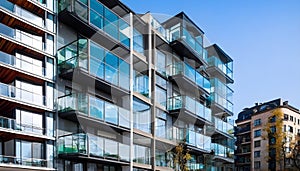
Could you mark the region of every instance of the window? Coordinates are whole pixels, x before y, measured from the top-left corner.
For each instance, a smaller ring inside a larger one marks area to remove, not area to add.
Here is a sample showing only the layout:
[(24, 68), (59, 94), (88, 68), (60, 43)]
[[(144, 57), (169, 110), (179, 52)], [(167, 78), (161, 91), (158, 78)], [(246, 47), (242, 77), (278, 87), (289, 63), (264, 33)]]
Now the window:
[(276, 131), (276, 126), (271, 126), (270, 129), (270, 133), (275, 133)]
[(261, 145), (261, 141), (259, 140), (255, 141), (254, 142), (254, 147), (260, 147)]
[(284, 114), (284, 120), (288, 120), (288, 115), (286, 114)]
[(275, 137), (271, 137), (270, 139), (269, 137), (269, 144), (274, 145), (276, 142), (276, 138)]
[(260, 169), (261, 165), (260, 161), (255, 161), (254, 164), (254, 168), (256, 169)]
[(270, 122), (273, 123), (276, 121), (276, 116), (272, 116), (271, 118), (270, 116)]
[(158, 50), (157, 49), (156, 58), (156, 68), (157, 72), (158, 72), (163, 75), (166, 76), (166, 55), (160, 51)]
[(256, 119), (254, 122), (254, 126), (258, 126), (261, 125), (261, 119)]
[(298, 125), (300, 125), (300, 119), (297, 119)]
[(286, 125), (284, 125), (283, 129), (283, 133), (284, 132), (288, 131), (286, 129)]
[(145, 164), (150, 164), (150, 158), (151, 160), (150, 152), (150, 148), (143, 146), (138, 145), (134, 145), (134, 153), (133, 162)]
[(142, 54), (144, 54), (144, 43), (143, 36), (140, 32), (135, 29), (133, 29), (133, 49), (137, 52), (138, 52)]
[(137, 129), (141, 130), (145, 132), (151, 133), (151, 111), (150, 106), (139, 99), (135, 98), (133, 100), (133, 127)]
[(255, 130), (254, 133), (254, 137), (258, 137), (261, 136), (261, 130), (259, 129), (260, 130)]
[(292, 126), (288, 126), (289, 128), (289, 130), (288, 131), (292, 133), (293, 133), (293, 127)]
[(254, 158), (256, 158), (260, 157), (260, 151), (254, 151)]
[(293, 121), (293, 116), (290, 116), (290, 121), (294, 122)]

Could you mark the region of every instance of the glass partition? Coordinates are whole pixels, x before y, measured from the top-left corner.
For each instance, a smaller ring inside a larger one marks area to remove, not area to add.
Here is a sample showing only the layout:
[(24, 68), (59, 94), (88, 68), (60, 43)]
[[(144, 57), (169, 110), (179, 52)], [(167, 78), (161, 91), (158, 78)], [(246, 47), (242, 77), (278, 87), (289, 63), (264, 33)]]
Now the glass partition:
[(223, 63), (220, 59), (214, 56), (212, 56), (207, 59), (209, 66), (213, 66), (218, 68), (225, 74), (230, 78), (233, 79), (233, 63), (232, 61), (227, 63)]
[(79, 111), (83, 114), (89, 115), (91, 117), (116, 125), (123, 127), (129, 128), (130, 126), (129, 114), (129, 110), (108, 102), (94, 96), (78, 93), (80, 94), (72, 94), (64, 96), (58, 98), (58, 111), (61, 112), (75, 111)]
[(193, 82), (198, 86), (202, 88), (209, 93), (210, 93), (211, 85), (209, 80), (202, 75), (196, 70), (189, 65), (183, 62), (176, 62), (170, 66), (168, 66), (172, 68), (171, 71), (171, 76), (177, 75), (180, 74), (184, 75), (186, 77)]
[(222, 120), (220, 118), (214, 117), (214, 121), (216, 129), (227, 134), (232, 135), (233, 135), (234, 131), (234, 126), (229, 123)]
[(219, 79), (215, 78), (214, 78), (212, 79), (211, 80), (211, 88), (212, 92), (211, 93), (212, 101), (216, 103), (217, 103), (222, 106), (228, 110), (232, 112), (233, 110), (233, 102), (232, 104), (233, 91), (230, 87), (221, 82)]
[(47, 45), (43, 42), (43, 38), (44, 37), (35, 35), (16, 29), (14, 29), (5, 25), (1, 23), (0, 24), (0, 34), (2, 34), (4, 36), (9, 37), (27, 45), (32, 47), (33, 48), (44, 51), (48, 53), (47, 49)]
[[(124, 89), (129, 91), (130, 73), (130, 66), (127, 62), (108, 51), (99, 45), (91, 41), (88, 43), (87, 39), (80, 39), (62, 48), (58, 52), (58, 67), (61, 72), (73, 68), (79, 67), (83, 69), (88, 71), (89, 68), (89, 73), (97, 77)], [(87, 51), (89, 45), (90, 49), (90, 55)], [(89, 67), (88, 67), (88, 60), (90, 60)]]
[(187, 143), (198, 148), (209, 151), (211, 150), (210, 143), (211, 145), (211, 137), (203, 135), (203, 134), (190, 130), (187, 130), (187, 136), (186, 134)]
[(211, 149), (214, 150), (214, 154), (221, 157), (234, 158), (234, 149), (229, 148), (220, 144), (215, 143), (211, 143)]
[[(1, 2), (0, 0), (0, 7), (5, 9), (16, 15), (21, 18), (25, 20), (25, 21), (46, 29), (44, 19), (26, 10), (21, 7), (6, 0), (2, 0)], [(49, 30), (52, 31), (54, 30)]]
[(198, 116), (208, 121), (211, 121), (211, 109), (210, 109), (206, 107), (202, 104), (196, 100), (188, 96), (175, 96), (168, 99), (168, 101), (167, 110), (175, 110), (184, 108), (187, 110), (188, 110), (197, 116)]
[(58, 154), (90, 154), (91, 156), (108, 158), (116, 160), (120, 160), (128, 162), (130, 161), (130, 146), (117, 141), (98, 136), (90, 134), (78, 133), (74, 134), (63, 136), (59, 138), (58, 139), (57, 144)]
[(0, 96), (3, 96), (11, 98), (32, 104), (44, 107), (46, 107), (48, 103), (52, 103), (50, 101), (52, 100), (53, 102), (53, 99), (51, 99), (45, 96), (32, 91), (27, 90), (15, 87), (14, 86), (1, 83), (0, 84)]
[(114, 39), (120, 42), (124, 45), (129, 48), (130, 47), (129, 34), (130, 34), (129, 27), (130, 29), (128, 22), (121, 18), (111, 10), (96, 0), (90, 0), (90, 6), (88, 6), (87, 1), (73, 0), (63, 0), (65, 1), (60, 1), (59, 6), (59, 12), (66, 10), (73, 12), (81, 19), (86, 22), (105, 32), (108, 35)]
[(134, 83), (133, 87), (133, 91), (137, 92), (145, 96), (146, 97), (150, 97), (149, 90), (149, 79), (148, 75), (144, 74), (134, 70), (133, 73)]
[(169, 29), (169, 35), (170, 33), (169, 37), (168, 35), (170, 43), (171, 42), (177, 40), (184, 41), (190, 48), (194, 50), (199, 57), (199, 58), (204, 59), (203, 53), (202, 40), (202, 36), (201, 38), (193, 36), (193, 34), (185, 28), (183, 27), (181, 23), (177, 23), (179, 24), (175, 25)]
[(0, 51), (0, 63), (3, 63), (14, 67), (19, 69), (30, 73), (36, 75), (45, 77), (46, 76), (45, 71), (46, 70), (43, 66), (43, 61), (42, 61), (23, 55), (17, 53), (16, 56), (11, 55)]
[(151, 109), (150, 105), (146, 103), (141, 100), (134, 97), (133, 104), (133, 127), (142, 131), (149, 133), (151, 133)]

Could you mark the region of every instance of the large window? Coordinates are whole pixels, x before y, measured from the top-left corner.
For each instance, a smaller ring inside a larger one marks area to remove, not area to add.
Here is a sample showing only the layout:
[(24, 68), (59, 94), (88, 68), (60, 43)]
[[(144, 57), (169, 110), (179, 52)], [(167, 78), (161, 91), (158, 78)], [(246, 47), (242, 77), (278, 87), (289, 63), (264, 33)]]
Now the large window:
[(141, 130), (145, 132), (151, 133), (151, 112), (150, 105), (147, 104), (141, 100), (134, 97), (133, 104), (133, 108), (134, 122), (133, 124), (134, 128)]
[(43, 144), (41, 143), (36, 142), (32, 142), (20, 140), (16, 140), (16, 157), (21, 160), (26, 161), (26, 160), (34, 158), (35, 159), (42, 159), (43, 157)]
[(144, 43), (143, 36), (140, 32), (135, 29), (133, 29), (133, 49), (137, 52), (138, 52), (142, 54), (144, 54)]
[(156, 71), (165, 76), (166, 76), (166, 55), (162, 52), (158, 50), (157, 49), (156, 58)]
[(150, 148), (143, 146), (138, 145), (134, 145), (134, 155), (133, 162), (145, 164), (150, 164), (150, 157), (151, 159), (150, 152)]
[(105, 79), (106, 81), (121, 87), (127, 90), (129, 90), (129, 83), (130, 79), (129, 78), (130, 68), (129, 64), (122, 59), (98, 45), (91, 41), (90, 46), (90, 73), (102, 79)]
[(89, 97), (90, 101), (90, 116), (95, 118), (103, 120), (101, 119), (103, 119), (104, 111), (103, 113), (104, 107), (104, 102), (101, 100), (95, 97), (91, 96), (89, 96), (90, 98)]
[(157, 103), (165, 107), (166, 107), (167, 97), (166, 83), (167, 81), (161, 77), (157, 75), (156, 76), (156, 80), (155, 95), (156, 95), (155, 98), (156, 103)]
[[(34, 113), (27, 111), (16, 109), (16, 125), (17, 129), (28, 132), (31, 132), (39, 134), (43, 134), (43, 116), (40, 114)], [(49, 121), (49, 124), (51, 124), (51, 121)], [(49, 125), (50, 127), (51, 130), (51, 125)], [(53, 124), (52, 127), (53, 129)]]

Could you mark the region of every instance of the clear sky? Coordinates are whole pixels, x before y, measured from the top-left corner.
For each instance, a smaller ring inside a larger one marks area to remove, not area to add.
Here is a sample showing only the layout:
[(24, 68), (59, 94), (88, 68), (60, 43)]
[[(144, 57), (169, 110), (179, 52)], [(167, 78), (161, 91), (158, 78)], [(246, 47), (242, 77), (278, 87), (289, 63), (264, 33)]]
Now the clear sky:
[(234, 60), (234, 76), (235, 82), (232, 87), (235, 91), (234, 98), (234, 112), (236, 116), (243, 108), (253, 106), (255, 102), (263, 102), (281, 97), (295, 107), (300, 108), (300, 0), (216, 0), (121, 0), (136, 13), (144, 13), (148, 11), (152, 13), (158, 13), (170, 15), (174, 15), (183, 11), (204, 31), (206, 36), (210, 42), (219, 44)]

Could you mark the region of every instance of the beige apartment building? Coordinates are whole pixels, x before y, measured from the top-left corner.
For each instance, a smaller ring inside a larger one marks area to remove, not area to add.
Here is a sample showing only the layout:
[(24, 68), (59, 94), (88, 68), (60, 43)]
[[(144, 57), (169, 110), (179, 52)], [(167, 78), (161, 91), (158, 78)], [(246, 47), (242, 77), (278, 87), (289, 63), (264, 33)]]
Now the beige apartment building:
[(235, 132), (237, 139), (236, 144), (237, 148), (235, 153), (236, 157), (236, 161), (235, 162), (237, 171), (264, 170), (273, 170), (271, 171), (288, 169), (289, 170), (296, 170), (291, 157), (293, 147), (298, 143), (298, 136), (300, 132), (300, 116), (299, 110), (288, 104), (288, 102), (281, 99), (278, 99), (260, 104), (256, 103), (253, 107), (246, 108), (238, 114), (238, 118), (236, 121), (237, 126)]

